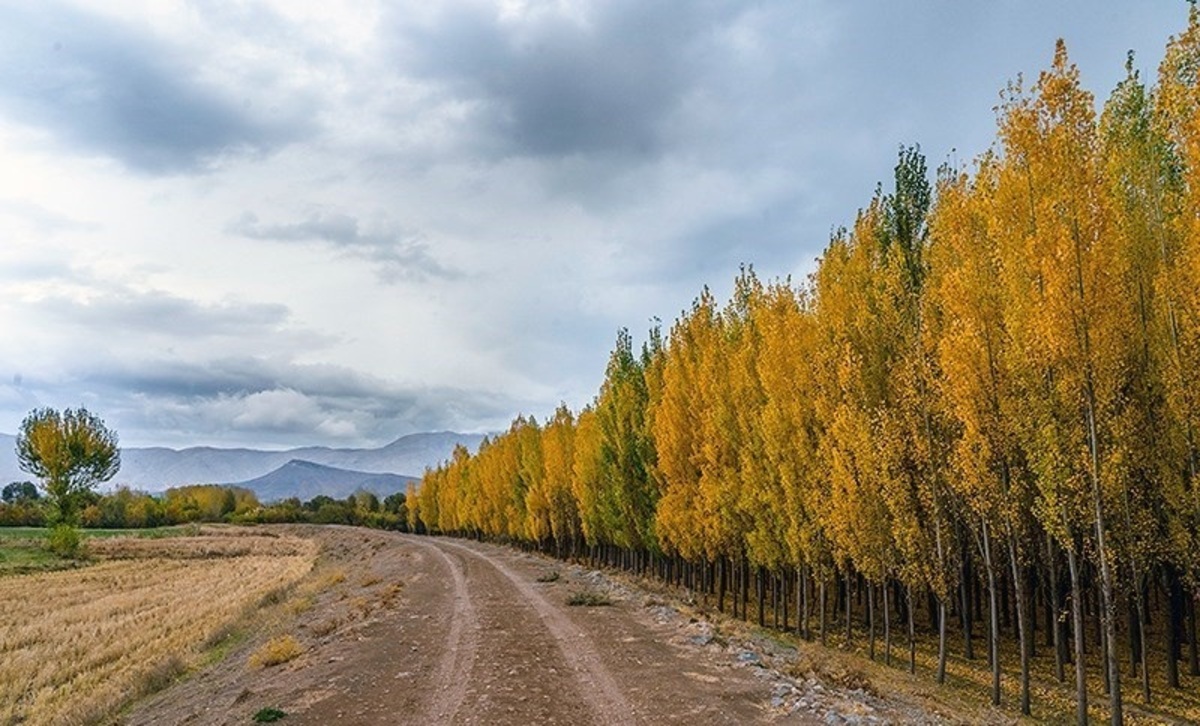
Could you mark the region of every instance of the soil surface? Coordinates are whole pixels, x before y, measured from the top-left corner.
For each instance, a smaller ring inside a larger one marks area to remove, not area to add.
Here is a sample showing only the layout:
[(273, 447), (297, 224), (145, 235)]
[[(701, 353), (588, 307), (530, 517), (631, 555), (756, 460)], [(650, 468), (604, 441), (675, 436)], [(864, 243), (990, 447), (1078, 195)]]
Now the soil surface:
[[(135, 706), (119, 720), (129, 724), (248, 724), (265, 707), (284, 712), (283, 724), (583, 724), (930, 723), (947, 719), (916, 702), (879, 697), (868, 687), (826, 682), (812, 674), (795, 676), (796, 648), (738, 623), (704, 617), (686, 603), (685, 594), (648, 591), (648, 583), (490, 544), (351, 528), (290, 526), (278, 528), (318, 540), (322, 551), (314, 572), (281, 602), (270, 604), (253, 616), (242, 635), (232, 634), (222, 658)], [(294, 636), (305, 648), (300, 656), (279, 665), (254, 669), (248, 661), (271, 637)], [(580, 594), (610, 605), (570, 606), (567, 601)]]

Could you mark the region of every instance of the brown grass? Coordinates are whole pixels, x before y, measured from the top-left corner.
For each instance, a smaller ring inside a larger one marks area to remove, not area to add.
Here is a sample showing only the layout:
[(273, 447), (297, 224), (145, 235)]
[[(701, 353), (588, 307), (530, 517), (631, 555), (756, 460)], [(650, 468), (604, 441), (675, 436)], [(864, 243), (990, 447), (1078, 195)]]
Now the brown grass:
[[(5, 577), (0, 601), (0, 723), (52, 724), (91, 721), (110, 714), (132, 698), (164, 686), (199, 660), (204, 644), (227, 629), (266, 595), (287, 587), (309, 571), (316, 556), (316, 543), (292, 537), (256, 538), (238, 534), (225, 543), (217, 536), (111, 543), (106, 541), (100, 556), (133, 558), (111, 560), (78, 570)], [(266, 541), (280, 545), (272, 551)]]
[(281, 664), (293, 660), (303, 653), (304, 649), (300, 642), (293, 636), (288, 633), (271, 639), (249, 656), (248, 663), (253, 668), (263, 668)]

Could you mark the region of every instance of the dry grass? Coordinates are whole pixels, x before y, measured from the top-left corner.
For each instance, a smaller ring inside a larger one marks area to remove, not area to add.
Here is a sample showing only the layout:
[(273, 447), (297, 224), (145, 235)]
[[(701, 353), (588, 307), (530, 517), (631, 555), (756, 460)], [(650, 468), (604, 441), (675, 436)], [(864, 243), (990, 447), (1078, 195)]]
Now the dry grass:
[(144, 559), (148, 558), (201, 559), (239, 557), (254, 555), (285, 556), (304, 556), (312, 553), (314, 545), (311, 541), (293, 537), (256, 536), (240, 533), (237, 529), (229, 528), (229, 532), (238, 534), (216, 534), (162, 538), (116, 537), (88, 541), (88, 552), (94, 557), (110, 559)]
[[(296, 538), (256, 538), (239, 535), (226, 538), (216, 536), (105, 543), (104, 556), (134, 558), (108, 561), (78, 570), (5, 577), (0, 600), (0, 723), (52, 724), (90, 722), (104, 718), (132, 698), (165, 686), (199, 659), (204, 646), (268, 594), (281, 591), (309, 571), (316, 556), (316, 544)], [(276, 542), (274, 550), (258, 539)]]
[(263, 668), (281, 664), (295, 659), (304, 652), (304, 648), (296, 638), (289, 634), (285, 634), (271, 639), (249, 656), (248, 663), (253, 668)]
[(569, 606), (581, 606), (585, 607), (608, 606), (612, 605), (612, 601), (609, 596), (601, 592), (593, 590), (585, 590), (571, 594), (566, 603)]

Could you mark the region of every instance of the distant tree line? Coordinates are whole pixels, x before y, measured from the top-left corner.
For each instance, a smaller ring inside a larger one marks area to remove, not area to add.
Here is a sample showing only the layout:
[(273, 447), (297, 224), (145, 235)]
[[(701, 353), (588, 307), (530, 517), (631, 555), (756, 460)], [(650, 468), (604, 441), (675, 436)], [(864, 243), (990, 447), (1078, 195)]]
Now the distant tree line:
[[(545, 423), (523, 416), (473, 454), (462, 448), (409, 491), (409, 529), (512, 541), (564, 555), (585, 556), (685, 583), (748, 619), (754, 592), (757, 620), (793, 621), (801, 636), (825, 641), (836, 627), (865, 640), (873, 658), (879, 634), (889, 661), (894, 631), (931, 633), (939, 641), (936, 680), (944, 681), (952, 631), (969, 660), (982, 636), (991, 670), (990, 699), (999, 704), (1003, 670), (1015, 672), (1021, 711), (1030, 713), (1030, 669), (1035, 660), (1064, 684), (1073, 664), (1078, 723), (1087, 722), (1089, 694), (1103, 691), (1112, 723), (1121, 723), (1130, 679), (1142, 704), (1152, 704), (1151, 671), (1170, 689), (1200, 684), (1196, 614), (1200, 593), (1200, 52), (1200, 19), (1194, 6), (1185, 32), (1170, 40), (1155, 87), (1146, 87), (1131, 65), (1099, 113), (1060, 41), (1052, 65), (1029, 89), (1016, 81), (1002, 95), (997, 143), (969, 169), (942, 167), (932, 185), (918, 149), (902, 149), (891, 190), (878, 189), (850, 229), (837, 230), (807, 283), (763, 282), (744, 269), (724, 306), (705, 290), (664, 336), (654, 329), (639, 353), (622, 330), (595, 401), (576, 413), (563, 406)], [(1001, 642), (1012, 643), (1016, 656), (1001, 657)]]
[[(190, 523), (335, 523), (407, 531), (407, 516), (404, 493), (395, 493), (381, 500), (374, 493), (359, 491), (342, 500), (320, 494), (308, 501), (292, 498), (264, 505), (249, 489), (218, 485), (191, 485), (172, 488), (158, 494), (121, 487), (106, 493), (87, 491), (79, 494), (78, 524), (86, 528), (145, 528)], [(32, 482), (11, 482), (0, 490), (0, 526), (44, 526), (53, 515), (53, 506)]]

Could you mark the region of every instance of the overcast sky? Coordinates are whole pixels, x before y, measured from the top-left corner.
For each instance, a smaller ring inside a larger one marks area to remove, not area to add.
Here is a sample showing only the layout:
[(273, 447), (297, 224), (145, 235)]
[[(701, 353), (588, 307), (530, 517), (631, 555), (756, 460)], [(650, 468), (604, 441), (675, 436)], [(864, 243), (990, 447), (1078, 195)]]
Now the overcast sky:
[(762, 277), (806, 276), (835, 226), (849, 224), (879, 182), (888, 182), (900, 144), (921, 143), (932, 169), (947, 159), (966, 164), (993, 141), (998, 91), (1019, 74), (1035, 79), (1063, 36), (1088, 88), (1103, 99), (1122, 74), (1127, 49), (1151, 80), (1169, 36), (1186, 27), (1186, 2), (945, 2), (550, 0), (400, 2), (172, 1), (65, 3), (0, 0), (0, 432), (13, 433), (30, 408), (86, 405), (116, 429), (125, 445), (374, 446), (418, 430), (500, 430), (519, 412), (545, 417), (561, 400), (578, 409), (595, 395), (618, 327), (629, 327), (640, 341), (655, 316), (669, 324), (707, 283), (723, 299), (740, 263), (754, 264)]

